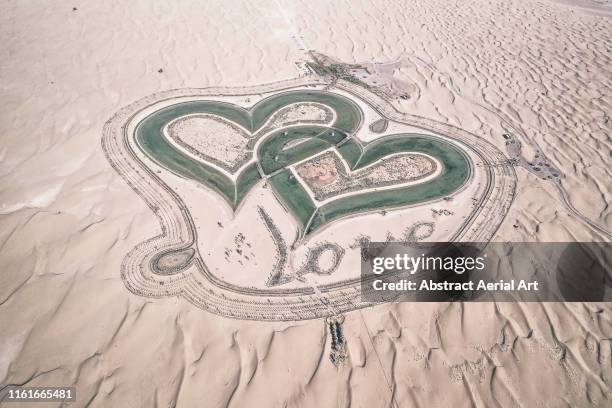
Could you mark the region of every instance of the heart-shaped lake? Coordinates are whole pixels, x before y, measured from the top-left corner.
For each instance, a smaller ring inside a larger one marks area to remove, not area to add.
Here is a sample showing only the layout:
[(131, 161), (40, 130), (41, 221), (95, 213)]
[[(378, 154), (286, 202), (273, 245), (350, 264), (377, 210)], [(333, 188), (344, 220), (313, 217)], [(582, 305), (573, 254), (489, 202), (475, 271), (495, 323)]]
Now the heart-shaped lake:
[[(279, 93), (264, 99), (249, 108), (219, 101), (201, 100), (179, 103), (157, 110), (142, 120), (136, 128), (135, 139), (144, 153), (160, 165), (180, 176), (197, 181), (217, 192), (235, 210), (257, 183), (265, 179), (272, 187), (277, 197), (299, 223), (302, 235), (310, 234), (327, 223), (350, 214), (400, 207), (446, 196), (460, 188), (470, 176), (469, 160), (461, 150), (444, 139), (429, 135), (404, 133), (386, 135), (366, 144), (354, 136), (363, 123), (363, 113), (357, 104), (345, 97), (331, 92), (306, 90)], [(329, 171), (322, 179), (307, 176), (315, 171)], [(333, 161), (333, 166), (321, 164), (322, 154)], [(326, 194), (321, 189), (321, 183), (327, 186)]]

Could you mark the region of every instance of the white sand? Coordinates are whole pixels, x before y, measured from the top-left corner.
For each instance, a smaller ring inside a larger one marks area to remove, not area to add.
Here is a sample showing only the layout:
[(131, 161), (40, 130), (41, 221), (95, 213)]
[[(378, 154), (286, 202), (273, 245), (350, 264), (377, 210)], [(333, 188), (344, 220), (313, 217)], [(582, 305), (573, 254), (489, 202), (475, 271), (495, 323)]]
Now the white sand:
[(211, 115), (191, 115), (186, 117), (179, 118), (168, 125), (165, 132), (174, 142), (196, 156), (208, 161), (213, 158), (230, 168), (237, 166), (247, 157), (246, 145), (251, 135), (234, 124), (227, 123), (217, 116)]
[[(348, 0), (330, 2), (301, 0), (144, 2), (105, 0), (97, 2), (3, 2), (0, 17), (0, 90), (4, 104), (0, 114), (1, 153), (0, 178), (0, 383), (77, 386), (77, 407), (192, 407), (328, 407), (610, 406), (612, 399), (612, 308), (607, 304), (404, 304), (380, 306), (347, 314), (344, 325), (350, 360), (338, 369), (328, 361), (329, 343), (322, 320), (281, 323), (231, 320), (208, 313), (179, 298), (147, 299), (129, 293), (119, 275), (124, 255), (141, 241), (159, 233), (159, 225), (149, 209), (108, 164), (99, 145), (104, 123), (121, 107), (155, 92), (182, 87), (257, 85), (298, 76), (302, 71), (293, 62), (305, 57), (304, 46), (348, 62), (405, 60), (399, 78), (409, 85), (411, 98), (396, 104), (405, 111), (450, 123), (480, 135), (503, 147), (502, 129), (515, 125), (540, 146), (565, 176), (562, 182), (572, 205), (583, 215), (607, 230), (612, 230), (610, 145), (612, 100), (610, 19), (556, 3), (521, 0), (384, 2)], [(495, 239), (515, 241), (607, 240), (567, 210), (553, 186), (520, 169), (516, 200)], [(397, 234), (415, 219), (434, 218), (429, 206), (414, 214), (374, 214), (346, 221), (347, 228), (375, 222)], [(348, 241), (338, 224), (322, 232)], [(226, 208), (215, 206), (220, 217), (231, 218)]]

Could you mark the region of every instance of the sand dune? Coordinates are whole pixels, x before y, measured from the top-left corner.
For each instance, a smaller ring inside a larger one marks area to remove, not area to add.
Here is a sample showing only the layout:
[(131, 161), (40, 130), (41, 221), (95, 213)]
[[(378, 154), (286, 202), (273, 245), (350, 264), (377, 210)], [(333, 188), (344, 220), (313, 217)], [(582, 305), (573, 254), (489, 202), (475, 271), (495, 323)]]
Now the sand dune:
[[(55, 3), (3, 1), (0, 19), (0, 90), (4, 104), (0, 117), (0, 383), (34, 386), (75, 385), (79, 396), (72, 406), (113, 407), (337, 407), (612, 406), (612, 307), (608, 304), (559, 303), (501, 304), (408, 303), (378, 306), (348, 313), (343, 327), (349, 350), (347, 363), (337, 368), (329, 361), (330, 343), (324, 321), (266, 322), (232, 320), (202, 311), (181, 298), (147, 299), (128, 292), (118, 272), (124, 255), (138, 243), (161, 232), (151, 211), (107, 163), (100, 145), (103, 125), (118, 109), (155, 92), (190, 87), (257, 85), (297, 77), (308, 48), (347, 62), (402, 61), (394, 75), (411, 95), (397, 104), (404, 111), (458, 126), (504, 147), (503, 132), (512, 128), (532, 155), (539, 148), (560, 173), (570, 208), (553, 183), (517, 168), (519, 185), (510, 212), (494, 239), (501, 241), (573, 241), (610, 240), (602, 231), (612, 231), (611, 157), (612, 109), (611, 59), (612, 23), (601, 1), (592, 11), (547, 1), (501, 0), (450, 3), (444, 0), (404, 1), (187, 1), (180, 2), (103, 0), (96, 2)], [(589, 219), (599, 231), (579, 218)]]

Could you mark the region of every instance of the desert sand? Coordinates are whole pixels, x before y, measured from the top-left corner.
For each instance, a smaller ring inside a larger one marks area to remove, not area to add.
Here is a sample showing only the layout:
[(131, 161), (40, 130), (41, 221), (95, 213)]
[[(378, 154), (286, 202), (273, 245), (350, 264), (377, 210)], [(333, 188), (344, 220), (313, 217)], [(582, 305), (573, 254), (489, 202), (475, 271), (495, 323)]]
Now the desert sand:
[[(4, 104), (0, 112), (0, 385), (76, 386), (78, 400), (70, 406), (115, 407), (452, 407), (612, 406), (612, 307), (607, 303), (409, 303), (378, 305), (346, 312), (343, 327), (348, 359), (338, 367), (330, 362), (330, 335), (324, 319), (269, 321), (234, 319), (203, 310), (181, 296), (150, 298), (128, 291), (119, 271), (126, 254), (143, 241), (161, 233), (159, 220), (109, 163), (100, 144), (105, 123), (122, 108), (151, 95), (176, 89), (256, 86), (303, 77), (309, 49), (347, 63), (366, 64), (395, 96), (396, 109), (456, 127), (478, 136), (505, 152), (503, 133), (517, 135), (527, 161), (541, 160), (560, 173), (559, 180), (544, 179), (535, 169), (516, 166), (516, 191), (493, 241), (610, 241), (612, 228), (611, 195), (612, 21), (606, 1), (555, 2), (526, 0), (453, 2), (429, 0), (411, 2), (298, 0), (153, 2), (107, 0), (65, 3), (3, 1), (0, 16), (0, 90)], [(204, 233), (220, 241), (199, 251), (224, 280), (248, 286), (249, 280), (235, 257), (227, 263), (217, 255), (242, 229), (235, 226), (258, 221), (257, 205), (268, 202), (272, 216), (284, 212), (267, 189), (256, 190), (235, 217), (222, 198), (183, 180), (176, 182), (179, 190), (188, 190), (192, 214)], [(397, 237), (417, 221), (438, 224), (429, 239), (448, 238), (456, 222), (431, 210), (463, 213), (470, 196), (480, 189), (476, 182), (460, 191), (453, 202), (436, 202), (409, 211), (350, 218), (331, 226), (307, 242), (307, 246), (334, 239), (348, 248), (355, 231), (377, 222), (380, 239), (388, 232)], [(258, 222), (245, 239), (260, 251), (261, 264), (274, 263), (264, 223)], [(290, 220), (278, 226), (288, 244), (295, 237), (295, 227)], [(359, 264), (347, 250), (345, 274)], [(293, 287), (313, 285), (309, 276), (289, 284)], [(363, 141), (381, 136), (364, 130)], [(366, 111), (367, 124), (379, 119)], [(314, 285), (338, 278), (322, 276)], [(294, 256), (305, 256), (305, 245)], [(384, 132), (395, 133), (394, 123)]]

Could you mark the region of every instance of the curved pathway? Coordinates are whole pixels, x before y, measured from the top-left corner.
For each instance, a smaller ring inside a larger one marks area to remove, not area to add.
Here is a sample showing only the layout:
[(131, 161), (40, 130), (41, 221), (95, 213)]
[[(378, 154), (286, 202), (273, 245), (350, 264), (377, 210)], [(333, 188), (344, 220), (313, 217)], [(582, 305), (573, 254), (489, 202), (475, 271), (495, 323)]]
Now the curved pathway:
[[(315, 293), (312, 288), (294, 289), (254, 289), (235, 286), (220, 280), (208, 270), (197, 252), (195, 225), (187, 208), (178, 195), (140, 160), (130, 144), (130, 123), (153, 104), (181, 97), (199, 98), (216, 95), (246, 95), (285, 90), (306, 85), (327, 85), (323, 80), (315, 78), (300, 78), (256, 87), (238, 88), (182, 89), (163, 92), (144, 98), (122, 109), (105, 124), (102, 145), (109, 162), (151, 209), (160, 222), (161, 234), (144, 241), (127, 254), (121, 266), (121, 275), (128, 289), (134, 293), (149, 297), (181, 296), (203, 309), (228, 317), (259, 320), (301, 320), (328, 316), (331, 312), (340, 313), (372, 305), (361, 301), (359, 278), (319, 287), (321, 293)], [(449, 138), (475, 153), (485, 163), (486, 183), (483, 193), (474, 205), (474, 209), (452, 238), (456, 240), (487, 242), (492, 238), (503, 220), (512, 202), (516, 185), (516, 176), (503, 153), (489, 142), (461, 129), (421, 117), (398, 112), (388, 103), (376, 95), (351, 83), (338, 81), (336, 87), (363, 100), (388, 119), (421, 128)], [(154, 273), (153, 268), (159, 254), (185, 250), (195, 247), (196, 253), (182, 271), (172, 275), (161, 275)]]

